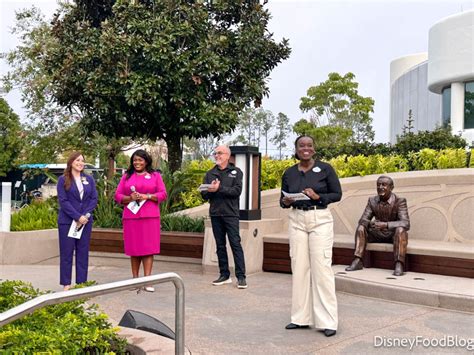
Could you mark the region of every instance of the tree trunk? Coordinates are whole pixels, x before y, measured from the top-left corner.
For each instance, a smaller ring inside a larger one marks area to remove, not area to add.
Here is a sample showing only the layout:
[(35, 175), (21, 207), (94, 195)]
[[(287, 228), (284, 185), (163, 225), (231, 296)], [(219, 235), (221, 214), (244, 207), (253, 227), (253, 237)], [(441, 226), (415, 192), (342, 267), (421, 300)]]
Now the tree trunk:
[(108, 158), (108, 165), (107, 174), (107, 178), (109, 181), (112, 180), (115, 175), (115, 157), (109, 155)]
[(182, 158), (182, 151), (181, 138), (178, 136), (167, 136), (166, 140), (168, 151), (168, 164), (171, 172), (173, 173), (181, 168)]

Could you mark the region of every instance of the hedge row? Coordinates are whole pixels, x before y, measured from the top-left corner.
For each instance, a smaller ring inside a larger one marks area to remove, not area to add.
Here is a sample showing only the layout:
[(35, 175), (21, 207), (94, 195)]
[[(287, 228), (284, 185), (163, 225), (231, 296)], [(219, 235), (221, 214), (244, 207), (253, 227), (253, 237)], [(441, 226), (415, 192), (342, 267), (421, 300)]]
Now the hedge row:
[[(447, 148), (442, 150), (424, 149), (416, 153), (409, 153), (407, 157), (400, 155), (392, 155), (384, 156), (380, 154), (368, 156), (359, 155), (355, 156), (341, 155), (328, 161), (335, 169), (340, 178), (397, 172), (417, 170), (428, 170), (437, 169), (460, 168), (466, 167), (466, 151), (462, 149)], [(194, 177), (188, 181), (186, 190), (180, 194), (181, 204), (183, 208), (189, 208), (198, 206), (204, 203), (197, 189), (202, 180), (206, 170), (211, 168), (213, 164), (209, 159), (205, 161), (192, 162), (182, 170), (184, 175), (188, 173)], [(281, 179), (284, 172), (287, 168), (297, 163), (296, 159), (280, 160), (273, 160), (266, 158), (262, 158), (261, 183), (261, 189), (266, 190), (276, 188), (281, 185)]]

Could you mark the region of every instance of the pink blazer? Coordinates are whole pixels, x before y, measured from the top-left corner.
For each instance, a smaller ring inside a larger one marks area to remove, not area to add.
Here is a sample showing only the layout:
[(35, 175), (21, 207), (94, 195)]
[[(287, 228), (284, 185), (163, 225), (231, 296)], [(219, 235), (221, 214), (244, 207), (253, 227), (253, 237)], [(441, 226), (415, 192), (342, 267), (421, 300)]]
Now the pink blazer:
[(144, 194), (153, 194), (158, 198), (158, 203), (148, 199), (140, 209), (137, 214), (134, 214), (124, 205), (123, 219), (152, 218), (160, 217), (159, 203), (167, 199), (167, 195), (166, 188), (159, 172), (154, 172), (150, 174), (148, 173), (142, 175), (138, 175), (135, 173), (126, 180), (127, 174), (123, 174), (115, 193), (115, 201), (121, 204), (124, 196), (130, 196), (132, 192), (132, 186), (134, 186), (136, 192)]

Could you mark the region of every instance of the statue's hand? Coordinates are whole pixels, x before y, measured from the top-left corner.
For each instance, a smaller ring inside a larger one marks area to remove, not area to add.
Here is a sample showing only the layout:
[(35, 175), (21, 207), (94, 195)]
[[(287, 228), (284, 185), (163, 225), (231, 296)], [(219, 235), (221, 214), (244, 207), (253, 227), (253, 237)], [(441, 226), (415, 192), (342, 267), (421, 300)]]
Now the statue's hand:
[(388, 229), (388, 222), (384, 222), (376, 221), (372, 223), (372, 227), (375, 229), (379, 230), (383, 230)]

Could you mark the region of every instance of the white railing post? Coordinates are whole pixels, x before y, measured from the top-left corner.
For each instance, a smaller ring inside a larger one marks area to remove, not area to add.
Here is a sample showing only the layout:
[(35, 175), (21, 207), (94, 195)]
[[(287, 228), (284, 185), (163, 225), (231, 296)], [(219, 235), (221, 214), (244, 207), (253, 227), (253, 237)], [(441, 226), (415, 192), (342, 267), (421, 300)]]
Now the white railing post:
[(0, 231), (5, 232), (10, 232), (11, 214), (11, 192), (12, 182), (2, 182), (1, 186), (2, 190), (1, 199), (1, 212), (0, 227)]

